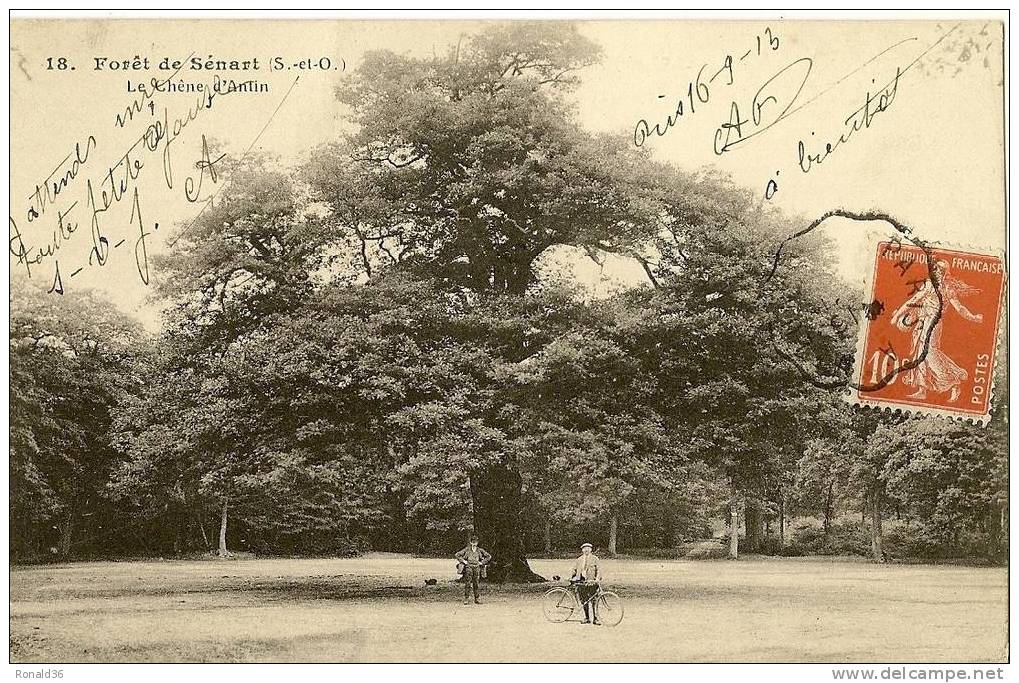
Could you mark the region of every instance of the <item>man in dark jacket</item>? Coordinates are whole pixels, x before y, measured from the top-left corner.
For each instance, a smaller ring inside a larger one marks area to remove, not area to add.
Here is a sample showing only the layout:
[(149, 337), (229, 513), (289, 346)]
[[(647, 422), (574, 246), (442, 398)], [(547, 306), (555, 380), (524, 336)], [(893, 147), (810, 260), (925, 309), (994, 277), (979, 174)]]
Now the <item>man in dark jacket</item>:
[(472, 535), (469, 541), (469, 545), (456, 553), (455, 558), (463, 568), (464, 590), (464, 604), (469, 604), (470, 590), (473, 586), (474, 604), (480, 604), (479, 595), (479, 581), (483, 567), (491, 560), (491, 555), (478, 545), (478, 536)]

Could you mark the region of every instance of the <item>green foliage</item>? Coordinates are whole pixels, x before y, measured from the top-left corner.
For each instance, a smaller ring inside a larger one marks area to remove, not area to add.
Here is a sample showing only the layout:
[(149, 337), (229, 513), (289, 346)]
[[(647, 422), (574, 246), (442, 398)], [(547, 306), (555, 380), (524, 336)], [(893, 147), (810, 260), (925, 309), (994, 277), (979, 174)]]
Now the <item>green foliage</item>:
[(28, 282), (18, 279), (11, 282), (10, 401), (11, 554), (35, 556), (54, 546), (62, 556), (79, 550), (111, 518), (105, 495), (106, 484), (120, 457), (111, 446), (110, 429), (118, 405), (140, 388), (142, 370), (147, 363), (148, 343), (139, 326), (115, 310), (110, 303), (85, 290), (63, 296), (52, 295)]
[(871, 551), (870, 530), (856, 519), (842, 518), (832, 523), (827, 531), (817, 521), (807, 520), (794, 523), (789, 543), (789, 549), (782, 554), (797, 555), (846, 555), (869, 556)]
[(839, 503), (846, 498), (854, 498), (849, 483), (855, 444), (850, 435), (844, 430), (832, 438), (817, 438), (810, 441), (805, 445), (802, 457), (796, 462), (793, 486), (793, 501), (795, 506), (805, 513), (822, 515), (828, 525), (837, 513)]
[(967, 528), (947, 539), (935, 525), (911, 522), (892, 522), (884, 532), (884, 550), (887, 556), (895, 560), (919, 561), (930, 560), (970, 559), (985, 558), (995, 561), (1005, 561), (1007, 554), (1000, 541), (988, 532), (973, 528)]
[(489, 28), (443, 55), (423, 60), (380, 51), (367, 53), (358, 69), (338, 90), (339, 99), (349, 107), (358, 132), (317, 156), (308, 164), (307, 177), (340, 233), (352, 239), (361, 266), (370, 275), (381, 267), (401, 264), (474, 291), (495, 291), (523, 294), (534, 281), (533, 262), (552, 245), (623, 249), (656, 229), (659, 204), (644, 180), (650, 177), (645, 157), (618, 136), (593, 136), (580, 129), (562, 93), (574, 83), (576, 70), (596, 60), (598, 48), (579, 35), (575, 28), (536, 24)]
[[(901, 547), (922, 552), (922, 556), (943, 556), (954, 553), (966, 554), (979, 546), (981, 554), (996, 555), (1003, 547), (1002, 510), (1007, 500), (1007, 422), (1000, 412), (986, 428), (944, 420), (914, 418), (878, 427), (866, 447), (872, 458), (880, 454), (884, 460), (881, 479), (889, 496), (898, 503), (915, 525), (915, 533), (909, 531)], [(973, 540), (975, 534), (985, 538)]]

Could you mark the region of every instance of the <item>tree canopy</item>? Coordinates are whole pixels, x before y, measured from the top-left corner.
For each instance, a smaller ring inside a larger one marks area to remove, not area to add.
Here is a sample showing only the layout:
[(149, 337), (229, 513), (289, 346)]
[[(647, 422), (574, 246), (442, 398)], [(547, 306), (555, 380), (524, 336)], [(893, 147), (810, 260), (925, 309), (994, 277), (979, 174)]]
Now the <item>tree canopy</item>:
[[(320, 147), (297, 169), (261, 155), (222, 162), (227, 186), (196, 220), (177, 228), (172, 248), (154, 260), (166, 319), (153, 341), (95, 297), (54, 299), (32, 289), (16, 290), (12, 318), (12, 527), (21, 539), (61, 518), (71, 540), (74, 520), (97, 505), (155, 528), (173, 529), (148, 545), (211, 548), (208, 530), (219, 523), (221, 553), (239, 542), (258, 551), (333, 552), (369, 547), (399, 550), (446, 550), (470, 529), (494, 555), (494, 580), (537, 580), (524, 558), (540, 532), (549, 547), (553, 528), (610, 529), (612, 549), (620, 526), (660, 544), (715, 532), (712, 522), (743, 517), (749, 549), (767, 550), (761, 527), (797, 514), (823, 515), (825, 536), (839, 513), (869, 509), (878, 521), (893, 507), (921, 523), (933, 543), (960, 546), (959, 533), (988, 526), (1006, 502), (1003, 414), (986, 431), (928, 419), (900, 420), (851, 409), (830, 386), (850, 378), (860, 296), (834, 275), (832, 246), (814, 233), (776, 249), (799, 224), (714, 171), (689, 172), (654, 161), (622, 136), (593, 135), (579, 125), (568, 94), (600, 50), (570, 25), (521, 22), (489, 28), (430, 58), (371, 51), (337, 91), (356, 129)], [(648, 281), (599, 300), (558, 272), (547, 278), (541, 258), (562, 246), (600, 262), (609, 255), (639, 262)]]

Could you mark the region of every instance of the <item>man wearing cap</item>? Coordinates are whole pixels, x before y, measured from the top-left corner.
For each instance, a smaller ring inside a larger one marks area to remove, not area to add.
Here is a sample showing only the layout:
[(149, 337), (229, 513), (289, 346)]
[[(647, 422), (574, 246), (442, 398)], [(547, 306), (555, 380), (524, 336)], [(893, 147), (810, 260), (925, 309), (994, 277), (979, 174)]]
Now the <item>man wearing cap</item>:
[(474, 603), (480, 605), (479, 594), (479, 579), (483, 568), (491, 559), (491, 555), (478, 545), (478, 538), (475, 534), (469, 538), (469, 545), (456, 553), (455, 558), (463, 568), (464, 590), (464, 604), (469, 604), (471, 586), (473, 587)]
[(601, 577), (597, 557), (592, 553), (593, 547), (591, 543), (584, 543), (581, 547), (582, 555), (576, 560), (571, 581), (577, 584), (578, 596), (584, 607), (585, 616), (584, 623), (592, 623), (596, 625), (600, 625), (597, 614), (594, 598), (598, 589), (598, 583)]

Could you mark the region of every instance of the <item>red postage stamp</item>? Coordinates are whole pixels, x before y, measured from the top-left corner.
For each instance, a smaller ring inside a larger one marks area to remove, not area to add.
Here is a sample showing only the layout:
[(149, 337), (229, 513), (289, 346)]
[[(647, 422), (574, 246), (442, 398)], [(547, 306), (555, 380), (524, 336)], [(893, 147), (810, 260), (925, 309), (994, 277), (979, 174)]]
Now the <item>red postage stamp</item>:
[(999, 256), (885, 241), (878, 244), (866, 315), (860, 327), (852, 401), (860, 405), (899, 408), (915, 412), (970, 419), (983, 424), (989, 419), (998, 339), (998, 328), (1006, 277), (1003, 259)]

